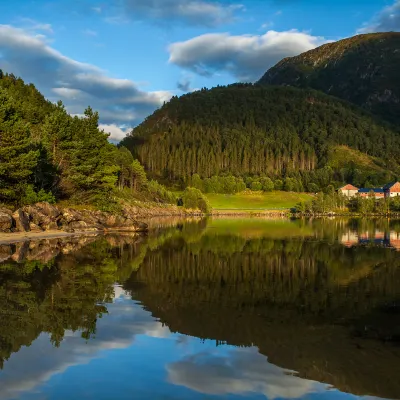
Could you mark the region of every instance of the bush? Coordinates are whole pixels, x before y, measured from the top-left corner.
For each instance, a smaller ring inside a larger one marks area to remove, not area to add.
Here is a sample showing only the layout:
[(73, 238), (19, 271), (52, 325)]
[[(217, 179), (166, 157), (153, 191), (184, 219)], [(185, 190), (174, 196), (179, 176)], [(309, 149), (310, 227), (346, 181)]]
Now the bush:
[(261, 191), (263, 189), (262, 184), (258, 181), (254, 181), (252, 182), (250, 187), (252, 191)]
[(38, 192), (35, 192), (35, 191), (32, 185), (28, 185), (26, 188), (25, 193), (22, 199), (22, 203), (23, 205), (27, 205), (36, 203), (41, 202), (47, 202), (51, 204), (53, 204), (57, 201), (55, 197), (51, 192), (47, 192), (42, 189)]
[(260, 179), (260, 183), (262, 184), (262, 190), (266, 192), (273, 191), (274, 189), (274, 184), (272, 180), (268, 177), (264, 177)]
[(192, 187), (187, 187), (183, 193), (182, 198), (182, 203), (185, 208), (190, 209), (200, 209), (204, 213), (208, 213), (212, 210), (208, 200), (201, 191), (197, 189)]
[(283, 189), (283, 184), (282, 180), (279, 179), (274, 182), (274, 186), (275, 190), (279, 191)]

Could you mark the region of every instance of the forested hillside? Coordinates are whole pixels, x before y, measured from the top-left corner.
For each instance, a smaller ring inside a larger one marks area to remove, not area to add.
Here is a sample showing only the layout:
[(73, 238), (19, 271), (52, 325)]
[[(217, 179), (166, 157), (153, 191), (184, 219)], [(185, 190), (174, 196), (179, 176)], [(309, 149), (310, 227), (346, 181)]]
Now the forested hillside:
[(262, 84), (287, 85), (305, 88), (313, 88), (352, 102), (395, 123), (400, 123), (400, 75), (399, 71), (400, 59), (400, 32), (395, 32), (360, 35), (332, 43), (327, 44), (294, 57), (284, 59), (266, 73), (258, 83)]
[[(175, 97), (152, 115), (132, 132), (122, 143), (129, 148), (152, 175), (173, 181), (189, 182), (194, 174), (199, 174), (201, 178), (230, 174), (243, 177), (252, 176), (267, 176), (275, 180), (287, 177), (295, 177), (303, 189), (322, 189), (330, 184), (348, 181), (358, 184), (380, 184), (394, 177), (398, 173), (400, 150), (400, 135), (394, 128), (354, 105), (313, 90), (245, 84), (237, 84), (230, 86), (198, 91), (179, 98)], [(337, 153), (344, 161), (340, 162), (334, 157)]]
[(61, 102), (55, 105), (46, 100), (32, 84), (27, 85), (20, 79), (11, 74), (4, 74), (0, 69), (0, 204), (13, 205), (29, 204), (39, 201), (73, 200), (78, 203), (91, 203), (103, 209), (111, 208), (115, 202), (115, 198), (127, 190), (131, 196), (139, 195), (146, 191), (146, 199), (159, 200), (173, 200), (168, 192), (155, 181), (149, 183), (143, 168), (127, 149), (117, 147), (108, 141), (109, 135), (98, 129), (99, 114), (88, 107), (84, 112), (84, 118), (70, 117)]

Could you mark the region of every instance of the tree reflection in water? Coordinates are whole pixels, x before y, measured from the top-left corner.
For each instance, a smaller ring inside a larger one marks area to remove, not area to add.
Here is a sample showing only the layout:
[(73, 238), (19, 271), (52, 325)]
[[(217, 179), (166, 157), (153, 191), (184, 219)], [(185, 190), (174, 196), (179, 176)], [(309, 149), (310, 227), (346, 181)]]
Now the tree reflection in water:
[[(400, 254), (396, 251), (400, 228), (399, 222), (383, 220), (303, 220), (289, 221), (215, 219), (211, 221), (197, 220), (164, 226), (161, 222), (147, 237), (132, 235), (47, 240), (10, 246), (0, 246), (0, 349), (0, 366), (6, 366), (6, 360), (23, 346), (28, 346), (43, 332), (48, 333), (54, 346), (59, 346), (68, 331), (78, 332), (86, 342), (95, 336), (98, 318), (107, 313), (114, 298), (115, 283), (119, 283), (132, 297), (173, 332), (216, 341), (217, 345), (254, 346), (273, 364), (295, 372), (300, 377), (330, 384), (343, 391), (355, 394), (395, 398), (400, 396), (400, 384), (396, 376), (400, 366), (399, 330)], [(172, 380), (181, 364), (170, 365), (169, 374)]]

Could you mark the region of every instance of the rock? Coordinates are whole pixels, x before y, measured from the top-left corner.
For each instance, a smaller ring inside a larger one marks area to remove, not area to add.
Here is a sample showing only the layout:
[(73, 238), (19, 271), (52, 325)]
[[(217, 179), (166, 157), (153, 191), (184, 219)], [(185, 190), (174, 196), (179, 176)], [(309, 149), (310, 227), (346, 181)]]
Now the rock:
[(62, 228), (61, 228), (64, 232), (71, 233), (75, 232), (75, 230), (71, 227), (68, 225), (62, 225)]
[(17, 231), (22, 232), (29, 232), (30, 230), (30, 223), (29, 216), (21, 209), (16, 210), (12, 215), (13, 220), (14, 219)]
[(43, 212), (42, 213), (54, 219), (57, 219), (61, 214), (61, 212), (59, 208), (46, 202), (41, 202), (34, 205)]
[(13, 212), (13, 211), (9, 209), (4, 207), (0, 207), (0, 212), (3, 213), (7, 214), (11, 216), (12, 216)]
[(0, 232), (4, 232), (7, 233), (11, 232), (11, 231), (13, 224), (13, 220), (11, 216), (7, 213), (0, 211)]
[(58, 230), (59, 228), (59, 226), (57, 222), (55, 221), (50, 221), (50, 222), (43, 224), (40, 226), (46, 230)]
[(83, 220), (83, 215), (79, 211), (69, 208), (65, 208), (62, 212), (62, 221), (68, 224), (71, 222), (75, 221), (79, 221)]
[(59, 229), (58, 220), (61, 215), (61, 211), (57, 207), (53, 206), (48, 203), (38, 203), (35, 205), (28, 206), (23, 209), (29, 216), (30, 221), (44, 230), (55, 230)]
[(76, 230), (85, 230), (88, 226), (86, 222), (82, 221), (72, 221), (68, 223), (69, 228)]
[(43, 229), (39, 226), (32, 222), (30, 222), (30, 231), (33, 232), (43, 232)]
[(68, 227), (73, 229), (74, 231), (89, 232), (95, 232), (99, 231), (104, 230), (103, 226), (99, 224), (89, 224), (85, 221), (73, 221), (68, 224)]

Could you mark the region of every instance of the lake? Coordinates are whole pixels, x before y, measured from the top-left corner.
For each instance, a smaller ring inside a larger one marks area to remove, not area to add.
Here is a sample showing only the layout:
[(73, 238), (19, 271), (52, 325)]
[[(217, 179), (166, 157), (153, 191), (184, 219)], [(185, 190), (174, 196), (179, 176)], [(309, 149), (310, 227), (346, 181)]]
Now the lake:
[(400, 220), (324, 219), (305, 220), (217, 219), (209, 220), (152, 220), (149, 235), (111, 235), (50, 239), (0, 246), (0, 399), (244, 399), (354, 399), (360, 397), (400, 399)]

